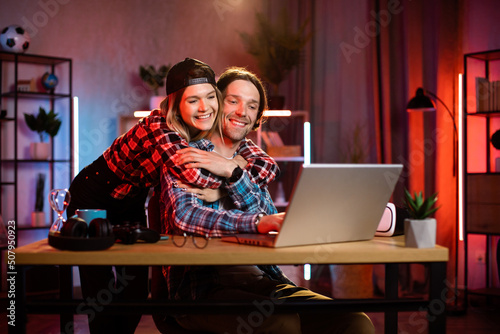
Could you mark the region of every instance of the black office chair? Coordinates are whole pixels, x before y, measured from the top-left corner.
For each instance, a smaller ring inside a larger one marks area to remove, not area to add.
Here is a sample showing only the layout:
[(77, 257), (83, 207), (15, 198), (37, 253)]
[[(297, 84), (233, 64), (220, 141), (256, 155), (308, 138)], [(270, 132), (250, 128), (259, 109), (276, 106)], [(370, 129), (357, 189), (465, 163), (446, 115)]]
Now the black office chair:
[[(153, 314), (152, 317), (156, 326), (160, 333), (177, 334), (202, 334), (206, 332), (203, 332), (187, 330), (181, 327), (176, 321), (174, 317), (167, 314)], [(151, 297), (153, 300), (158, 299), (164, 299), (167, 295), (167, 286), (164, 279), (161, 266), (151, 266)], [(156, 190), (151, 198), (150, 198), (148, 206), (148, 216), (149, 228), (150, 228), (164, 234), (162, 227), (158, 193)]]

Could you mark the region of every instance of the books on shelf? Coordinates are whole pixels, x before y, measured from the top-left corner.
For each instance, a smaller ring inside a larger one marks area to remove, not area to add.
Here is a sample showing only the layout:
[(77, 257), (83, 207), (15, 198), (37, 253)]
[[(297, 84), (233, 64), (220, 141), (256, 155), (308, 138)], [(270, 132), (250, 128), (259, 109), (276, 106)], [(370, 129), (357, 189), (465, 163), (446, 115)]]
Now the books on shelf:
[(500, 80), (493, 81), (489, 81), (488, 79), (480, 77), (476, 77), (476, 112), (483, 112), (496, 111), (500, 110)]
[(286, 145), (284, 146), (268, 146), (267, 148), (267, 152), (270, 156), (275, 158), (278, 157), (300, 157), (301, 155), (301, 146), (299, 145)]
[(269, 155), (273, 157), (295, 157), (301, 155), (301, 145), (285, 145), (283, 141), (278, 132), (272, 131), (262, 131), (261, 136), (266, 146), (266, 150)]
[(284, 145), (283, 141), (278, 133), (279, 132), (269, 131), (262, 131), (262, 138), (264, 141), (267, 147), (273, 146), (274, 147), (281, 146), (285, 146)]

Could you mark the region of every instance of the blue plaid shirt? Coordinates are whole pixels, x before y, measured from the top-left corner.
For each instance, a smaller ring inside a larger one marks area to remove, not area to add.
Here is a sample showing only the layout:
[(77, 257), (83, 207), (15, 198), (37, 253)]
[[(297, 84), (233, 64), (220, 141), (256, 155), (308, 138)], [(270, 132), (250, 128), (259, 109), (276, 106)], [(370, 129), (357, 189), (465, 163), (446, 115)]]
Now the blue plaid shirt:
[[(163, 232), (170, 234), (178, 234), (183, 231), (192, 234), (208, 235), (214, 237), (237, 233), (257, 233), (255, 222), (258, 213), (273, 214), (277, 212), (265, 184), (269, 182), (259, 182), (260, 186), (252, 181), (251, 172), (244, 170), (242, 177), (237, 181), (231, 184), (223, 183), (223, 187), (227, 190), (233, 209), (227, 210), (223, 202), (219, 201), (211, 203), (203, 202), (194, 195), (176, 187), (175, 180), (165, 165), (161, 175), (161, 204)], [(218, 275), (216, 269), (212, 266), (164, 266), (163, 271), (168, 287), (169, 299), (175, 300), (188, 299), (196, 300), (204, 297), (206, 293), (216, 286), (218, 281)], [(283, 283), (293, 284), (283, 273), (278, 266), (268, 265), (266, 266), (258, 266), (264, 274)], [(212, 144), (198, 146), (199, 143), (192, 146), (209, 151), (213, 150)], [(262, 155), (268, 156), (262, 151)]]

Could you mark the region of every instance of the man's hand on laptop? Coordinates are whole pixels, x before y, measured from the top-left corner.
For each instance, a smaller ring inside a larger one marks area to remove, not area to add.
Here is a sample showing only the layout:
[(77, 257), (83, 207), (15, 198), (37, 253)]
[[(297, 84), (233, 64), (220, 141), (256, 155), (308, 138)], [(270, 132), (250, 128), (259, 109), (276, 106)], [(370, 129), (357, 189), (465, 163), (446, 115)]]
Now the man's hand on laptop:
[(281, 228), (285, 216), (285, 212), (280, 213), (271, 215), (266, 215), (261, 218), (257, 226), (257, 229), (260, 234), (266, 234), (274, 231), (279, 232)]

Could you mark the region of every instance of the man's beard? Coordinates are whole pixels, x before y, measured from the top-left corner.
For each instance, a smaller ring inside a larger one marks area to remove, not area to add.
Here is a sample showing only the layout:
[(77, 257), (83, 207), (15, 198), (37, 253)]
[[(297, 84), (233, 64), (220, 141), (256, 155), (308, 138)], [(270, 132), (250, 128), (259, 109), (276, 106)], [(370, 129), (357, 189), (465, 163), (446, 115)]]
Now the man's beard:
[(234, 129), (223, 128), (223, 130), (222, 132), (225, 138), (229, 139), (234, 142), (238, 142), (242, 140), (247, 136), (250, 131), (243, 130), (243, 129), (239, 131), (235, 131)]
[(222, 132), (224, 136), (234, 142), (238, 142), (244, 139), (252, 130), (250, 127), (238, 128), (232, 125), (230, 121), (231, 120), (226, 119), (225, 123), (224, 121)]

